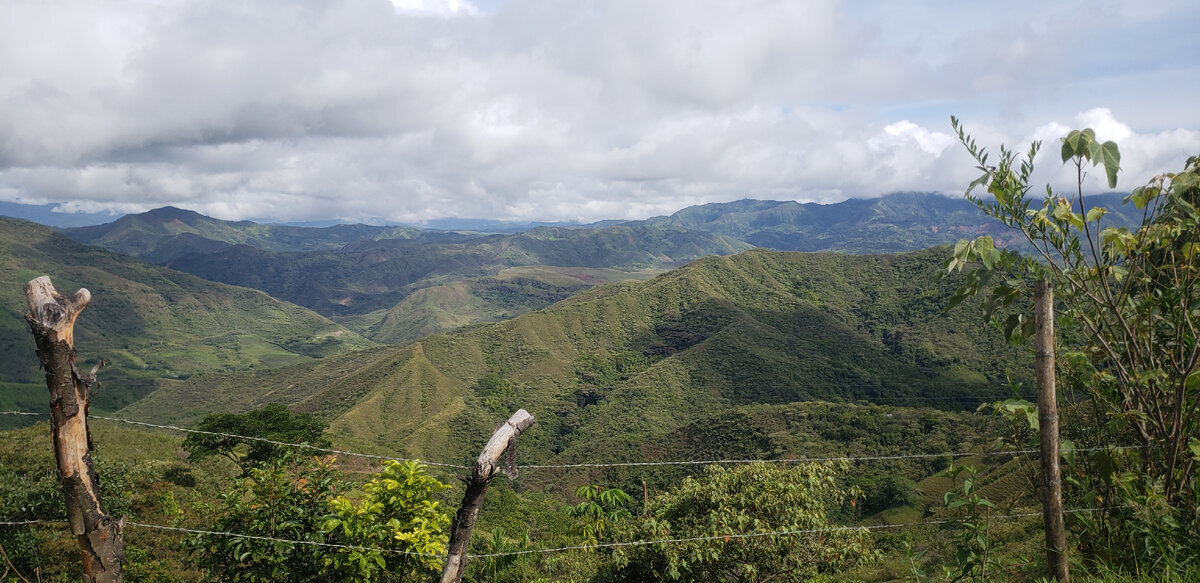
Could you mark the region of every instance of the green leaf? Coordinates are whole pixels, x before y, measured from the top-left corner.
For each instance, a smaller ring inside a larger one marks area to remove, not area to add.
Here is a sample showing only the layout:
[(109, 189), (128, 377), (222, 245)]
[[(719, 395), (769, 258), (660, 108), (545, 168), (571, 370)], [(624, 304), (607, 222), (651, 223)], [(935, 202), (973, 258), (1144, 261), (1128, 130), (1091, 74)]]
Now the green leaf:
[(1086, 212), (1085, 222), (1095, 222), (1099, 220), (1108, 213), (1107, 209), (1103, 207), (1093, 207)]
[(979, 186), (986, 186), (987, 183), (991, 176), (990, 173), (985, 173), (970, 183), (967, 189), (968, 194), (972, 191)]
[(1018, 314), (1010, 314), (1006, 320), (1004, 326), (1004, 330), (1005, 338), (1011, 342), (1014, 337), (1014, 333), (1021, 324), (1022, 320), (1021, 316)]
[(1115, 188), (1117, 184), (1117, 176), (1120, 166), (1120, 154), (1119, 149), (1116, 143), (1112, 141), (1107, 141), (1098, 148), (1098, 154), (1092, 159), (1093, 165), (1103, 163), (1107, 175), (1109, 188)]
[(980, 260), (987, 269), (992, 269), (997, 257), (995, 251), (993, 239), (989, 236), (984, 236), (977, 239), (975, 243), (975, 248), (979, 256)]

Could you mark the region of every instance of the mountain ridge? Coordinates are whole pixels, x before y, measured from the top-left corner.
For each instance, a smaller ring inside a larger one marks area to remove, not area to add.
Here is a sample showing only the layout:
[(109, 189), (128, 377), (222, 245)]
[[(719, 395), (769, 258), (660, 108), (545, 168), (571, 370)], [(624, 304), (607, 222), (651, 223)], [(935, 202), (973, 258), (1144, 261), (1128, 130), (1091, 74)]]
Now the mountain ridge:
[[(939, 279), (945, 247), (899, 255), (812, 254), (753, 250), (727, 257), (707, 257), (647, 281), (606, 284), (563, 300), (546, 309), (499, 323), (475, 325), (396, 346), (277, 369), (271, 399), (328, 418), (335, 440), (347, 447), (440, 458), (468, 459), (464, 435), (490, 432), (487, 420), (522, 406), (535, 414), (544, 430), (524, 448), (535, 459), (611, 456), (625, 446), (731, 406), (812, 400), (845, 401), (938, 397), (940, 405), (976, 403), (995, 396), (1016, 353), (992, 330), (979, 324), (968, 309), (942, 314), (955, 283)], [(266, 372), (197, 376), (133, 404), (123, 412), (133, 417), (187, 423), (220, 406), (248, 409), (266, 404), (254, 391)], [(189, 395), (189, 412), (172, 407), (181, 393)]]
[(82, 286), (91, 290), (93, 299), (77, 324), (76, 333), (81, 363), (105, 359), (112, 364), (99, 375), (106, 387), (97, 402), (101, 410), (119, 408), (170, 379), (199, 372), (293, 363), (374, 345), (353, 332), (306, 309), (273, 298), (259, 291), (211, 282), (91, 246), (82, 245), (49, 228), (19, 219), (0, 218), (0, 347), (0, 355), (7, 365), (0, 372), (0, 379), (13, 394), (33, 395), (39, 407), (44, 397), (43, 381), (23, 317), (27, 309), (21, 286), (38, 275), (49, 274), (58, 289), (68, 293)]

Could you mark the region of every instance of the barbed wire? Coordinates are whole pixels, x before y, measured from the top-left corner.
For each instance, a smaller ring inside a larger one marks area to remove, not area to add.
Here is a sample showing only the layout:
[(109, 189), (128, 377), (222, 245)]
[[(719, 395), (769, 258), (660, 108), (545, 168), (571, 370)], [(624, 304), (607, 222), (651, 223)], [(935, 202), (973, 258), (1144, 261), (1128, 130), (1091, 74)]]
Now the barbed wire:
[[(293, 443), (265, 438), (187, 428), (171, 425), (160, 424), (96, 415), (88, 415), (92, 419), (99, 419), (114, 422), (195, 434), (214, 436), (267, 443), (274, 445), (305, 449), (338, 455), (352, 456), (390, 461), (408, 461), (417, 462), (430, 466), (445, 467), (466, 470), (470, 467), (460, 464), (453, 464), (437, 462), (414, 458), (402, 458), (376, 454), (371, 454), (316, 446), (305, 443)], [(7, 414), (33, 416), (46, 416), (50, 414), (13, 411), (2, 411), (0, 414)]]
[(38, 519), (32, 519), (28, 520), (8, 521), (0, 521), (0, 526), (15, 526), (45, 523), (66, 523), (65, 519), (48, 520)]
[(217, 536), (274, 542), (278, 542), (341, 549), (374, 552), (383, 552), (402, 555), (427, 557), (445, 559), (445, 554), (428, 553), (373, 547), (288, 539), (273, 537), (235, 533), (224, 531), (215, 531), (158, 525), (129, 521), (125, 521), (126, 526), (167, 531), (174, 531), (200, 535)]
[[(725, 541), (776, 536), (787, 536), (839, 532), (868, 531), (951, 524), (953, 520), (929, 520), (909, 523), (855, 526), (843, 526), (750, 533), (733, 533), (706, 536), (575, 545), (538, 549), (530, 549), (492, 553), (465, 554), (468, 559), (492, 558), (536, 554), (545, 554), (578, 550), (588, 550), (721, 540)], [(275, 537), (151, 524), (133, 521), (124, 521), (125, 526), (209, 536), (221, 536), (254, 540), (369, 552), (381, 552), (446, 560), (447, 555), (403, 550), (281, 538)], [(23, 521), (1, 521), (0, 526), (66, 523), (61, 519), (36, 519)], [(1042, 516), (1041, 511), (990, 516), (996, 520), (1037, 517)], [(1065, 510), (1064, 514), (1099, 512), (1127, 508), (1123, 507), (1103, 507)]]
[[(762, 459), (721, 459), (615, 462), (552, 464), (523, 464), (516, 467), (521, 470), (633, 467), (711, 465), (730, 465), (760, 463), (801, 463), (843, 461), (855, 462), (868, 461), (886, 461), (912, 459), (932, 459), (949, 457), (953, 459), (975, 456), (1013, 456), (1037, 454), (1041, 450), (1033, 449), (1014, 450), (972, 451), (853, 456), (849, 455)], [(274, 445), (295, 447), (333, 454), (396, 461), (412, 461), (431, 466), (466, 470), (471, 468), (464, 465), (430, 461), (416, 458), (402, 458), (315, 446), (305, 443), (292, 443), (264, 438), (201, 430), (102, 416), (90, 416), (93, 418), (134, 425), (191, 433), (270, 443)], [(1141, 449), (1145, 446), (1104, 446), (1087, 448), (1074, 448), (1075, 452), (1114, 451)], [(0, 411), (0, 414), (9, 414), (33, 416), (48, 416), (48, 414), (16, 411)]]
[[(799, 463), (841, 461), (879, 461), (892, 460), (942, 458), (946, 457), (957, 458), (975, 456), (1009, 455), (1013, 456), (1040, 453), (1039, 449), (1024, 449), (1022, 450), (1007, 450), (964, 452), (952, 452), (882, 455), (813, 457), (762, 459), (689, 460), (632, 462), (559, 464), (531, 464), (517, 466), (521, 469), (573, 468), (681, 465), (694, 465), (768, 463)], [(1125, 450), (1132, 449), (1142, 449), (1144, 446), (1103, 446), (1105, 447), (1076, 448), (1072, 451), (1081, 452)]]
[[(725, 540), (806, 534), (818, 534), (834, 532), (907, 528), (917, 526), (950, 524), (955, 521), (948, 520), (935, 520), (910, 523), (887, 525), (846, 526), (791, 530), (760, 533), (744, 533), (669, 539), (657, 539), (627, 542), (599, 543), (588, 545), (579, 545), (542, 549), (533, 549), (500, 553), (468, 554), (467, 558), (491, 558), (507, 556), (557, 552), (575, 550), (587, 550), (605, 548), (632, 547), (687, 542), (698, 542), (716, 540)], [(1010, 519), (1042, 516), (1041, 512), (1010, 514), (990, 517), (994, 519)], [(1111, 510), (1108, 508), (1089, 508), (1083, 509), (1064, 510), (1064, 513), (1078, 513)]]

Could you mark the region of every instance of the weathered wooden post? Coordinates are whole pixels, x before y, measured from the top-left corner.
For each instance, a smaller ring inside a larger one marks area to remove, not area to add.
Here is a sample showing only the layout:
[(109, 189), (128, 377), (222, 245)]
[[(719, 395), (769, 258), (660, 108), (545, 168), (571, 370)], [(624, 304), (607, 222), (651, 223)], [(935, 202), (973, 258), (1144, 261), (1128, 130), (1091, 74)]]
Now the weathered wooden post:
[[(476, 462), (470, 479), (465, 479), (466, 489), (461, 505), (451, 523), (451, 536), (448, 547), (447, 561), (440, 579), (440, 583), (460, 583), (465, 568), (465, 557), (470, 537), (484, 499), (490, 481), (499, 470), (499, 459), (506, 450), (515, 451), (515, 439), (536, 421), (525, 409), (520, 409), (498, 428), (483, 449)], [(516, 477), (515, 463), (504, 469), (510, 480)]]
[(1055, 348), (1053, 289), (1047, 279), (1035, 282), (1034, 293), (1036, 334), (1035, 339), (1035, 364), (1038, 395), (1038, 409), (1041, 451), (1042, 489), (1043, 514), (1048, 568), (1051, 577), (1063, 583), (1070, 581), (1062, 500), (1061, 469), (1059, 459), (1059, 431), (1056, 396)]
[(30, 311), (26, 318), (34, 337), (40, 362), (50, 394), (51, 422), (55, 453), (61, 485), (66, 503), (69, 526), (79, 545), (85, 583), (120, 583), (122, 579), (123, 545), (123, 521), (115, 521), (104, 512), (99, 490), (99, 478), (93, 467), (91, 453), (93, 446), (87, 421), (91, 390), (99, 365), (86, 375), (77, 368), (72, 329), (78, 316), (91, 299), (90, 292), (81, 288), (73, 296), (64, 297), (56, 291), (48, 276), (41, 276), (23, 286)]

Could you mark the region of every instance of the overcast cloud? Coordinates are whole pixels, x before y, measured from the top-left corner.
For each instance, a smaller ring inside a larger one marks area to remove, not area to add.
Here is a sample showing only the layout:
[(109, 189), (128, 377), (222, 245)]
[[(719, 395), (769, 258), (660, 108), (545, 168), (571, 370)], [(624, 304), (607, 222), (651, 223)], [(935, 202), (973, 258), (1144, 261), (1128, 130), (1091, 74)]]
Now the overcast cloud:
[[(1094, 127), (1103, 139), (1118, 139), (1124, 156), (1121, 188), (1128, 189), (1200, 152), (1200, 41), (1195, 33), (1200, 4), (1188, 1), (958, 2), (770, 1), (354, 0), (182, 0), (70, 1), (0, 0), (0, 200), (34, 203), (57, 202), (66, 210), (137, 212), (169, 204), (224, 218), (328, 219), (418, 221), (446, 216), (550, 220), (642, 218), (701, 203), (751, 198), (828, 202), (912, 190), (960, 193), (976, 172), (950, 132), (949, 115), (957, 114), (982, 143), (1022, 146), (1032, 139), (1055, 140), (1071, 128)], [(1053, 144), (1041, 159), (1042, 181), (1064, 179)], [(1088, 187), (1101, 190), (1101, 172), (1094, 172)]]

